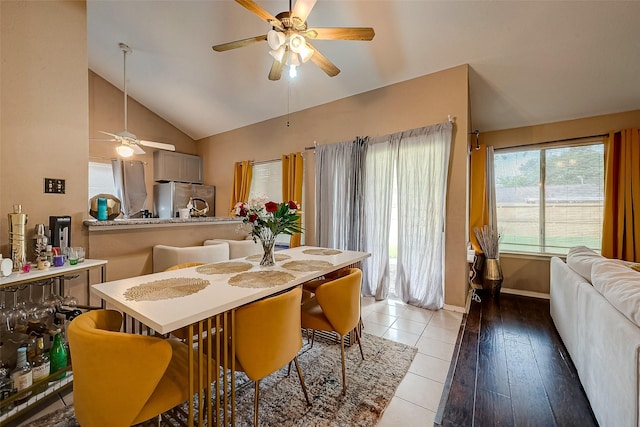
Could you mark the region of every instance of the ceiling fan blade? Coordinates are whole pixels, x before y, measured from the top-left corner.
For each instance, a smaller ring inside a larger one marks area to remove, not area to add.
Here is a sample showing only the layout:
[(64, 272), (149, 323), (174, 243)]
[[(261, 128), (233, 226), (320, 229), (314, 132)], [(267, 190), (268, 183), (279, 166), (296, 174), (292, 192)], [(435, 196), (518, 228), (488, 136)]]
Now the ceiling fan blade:
[(375, 35), (374, 29), (370, 27), (354, 27), (350, 28), (346, 27), (340, 28), (311, 28), (304, 32), (303, 35), (311, 39), (322, 40), (352, 40), (369, 41), (373, 39)]
[(139, 144), (145, 146), (153, 148), (156, 148), (171, 151), (175, 151), (175, 146), (172, 144), (163, 143), (151, 141), (142, 140), (138, 140)]
[(268, 76), (269, 80), (275, 81), (280, 79), (281, 77), (284, 66), (284, 62), (282, 61), (274, 60), (270, 71)]
[(266, 41), (268, 36), (265, 33), (264, 35), (252, 37), (245, 39), (235, 41), (222, 44), (216, 45), (212, 47), (214, 51), (221, 52), (233, 49), (239, 48), (250, 45), (257, 42)]
[(315, 4), (317, 0), (297, 0), (293, 8), (291, 15), (298, 18), (303, 22), (305, 22), (308, 16)]
[(118, 141), (114, 138), (89, 138), (90, 141), (108, 142), (116, 142)]
[(310, 59), (313, 62), (327, 74), (331, 77), (333, 77), (340, 73), (340, 69), (338, 68), (314, 47), (309, 43), (306, 45), (314, 51), (314, 52)]
[(118, 135), (111, 133), (103, 131), (98, 131), (98, 132), (112, 137), (113, 139), (114, 137), (114, 141), (117, 140), (118, 140), (119, 135)]
[(236, 2), (268, 23), (273, 26), (282, 30), (284, 30), (284, 28), (281, 21), (272, 15), (257, 4), (251, 0), (236, 0)]
[(132, 148), (134, 152), (134, 154), (141, 155), (141, 154), (145, 154), (145, 151), (137, 144), (125, 144)]

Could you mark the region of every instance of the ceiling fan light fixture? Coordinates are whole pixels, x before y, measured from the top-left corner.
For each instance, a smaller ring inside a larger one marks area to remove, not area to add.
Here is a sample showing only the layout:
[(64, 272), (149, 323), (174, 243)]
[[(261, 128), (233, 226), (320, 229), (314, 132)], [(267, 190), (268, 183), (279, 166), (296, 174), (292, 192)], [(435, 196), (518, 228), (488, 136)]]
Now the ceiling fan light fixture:
[(282, 62), (285, 53), (285, 49), (284, 45), (274, 50), (270, 50), (269, 53), (276, 61)]
[(314, 50), (305, 45), (304, 47), (299, 53), (300, 58), (303, 63), (307, 62), (313, 55), (314, 54)]
[(124, 144), (121, 144), (116, 147), (116, 150), (119, 156), (124, 157), (131, 157), (134, 153), (134, 152), (133, 148), (129, 146)]
[(301, 51), (307, 47), (306, 44), (304, 37), (299, 34), (295, 34), (290, 37), (289, 42), (290, 47), (292, 51), (296, 53), (300, 53)]
[(270, 48), (274, 50), (278, 50), (285, 42), (285, 35), (281, 32), (272, 29), (272, 30), (268, 31), (267, 36), (267, 41)]
[(287, 65), (294, 66), (298, 66), (301, 64), (299, 55), (296, 53), (290, 52), (290, 53), (287, 57), (285, 64)]
[(295, 78), (297, 75), (296, 65), (292, 64), (291, 63), (289, 70), (289, 77), (291, 78)]

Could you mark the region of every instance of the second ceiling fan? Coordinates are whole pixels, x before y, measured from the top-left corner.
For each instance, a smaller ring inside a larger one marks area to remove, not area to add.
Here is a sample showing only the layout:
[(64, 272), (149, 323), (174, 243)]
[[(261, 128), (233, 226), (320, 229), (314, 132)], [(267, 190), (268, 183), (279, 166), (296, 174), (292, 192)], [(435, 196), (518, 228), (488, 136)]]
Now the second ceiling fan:
[(311, 60), (327, 74), (332, 77), (337, 75), (341, 70), (337, 67), (308, 42), (311, 40), (350, 40), (371, 41), (375, 35), (373, 28), (369, 27), (308, 28), (306, 20), (317, 0), (297, 0), (293, 9), (289, 0), (289, 10), (274, 16), (262, 8), (252, 0), (234, 0), (238, 3), (273, 27), (267, 34), (213, 46), (214, 51), (221, 52), (250, 45), (257, 42), (267, 41), (271, 49), (270, 54), (275, 58), (268, 76), (270, 80), (279, 80), (284, 67), (288, 65), (290, 69), (290, 74), (295, 75), (295, 69), (301, 63)]
[(119, 155), (123, 157), (129, 157), (134, 154), (144, 154), (145, 152), (141, 146), (171, 151), (175, 151), (175, 146), (172, 144), (138, 139), (136, 135), (128, 131), (127, 127), (128, 121), (128, 113), (127, 109), (128, 103), (127, 85), (126, 64), (126, 55), (132, 52), (131, 48), (127, 45), (123, 43), (118, 44), (123, 53), (123, 76), (124, 112), (124, 130), (116, 134), (103, 131), (97, 131), (103, 134), (110, 136), (112, 138), (105, 141), (117, 142), (121, 143), (116, 149)]

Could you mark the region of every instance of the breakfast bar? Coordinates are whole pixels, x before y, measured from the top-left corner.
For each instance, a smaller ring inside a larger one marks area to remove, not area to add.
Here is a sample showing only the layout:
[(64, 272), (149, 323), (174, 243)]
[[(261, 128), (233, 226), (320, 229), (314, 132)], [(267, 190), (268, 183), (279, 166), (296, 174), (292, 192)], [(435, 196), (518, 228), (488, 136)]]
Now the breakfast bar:
[[(276, 252), (276, 265), (272, 267), (261, 267), (259, 263), (261, 256), (256, 256), (118, 280), (94, 285), (92, 292), (112, 307), (132, 317), (160, 334), (167, 334), (182, 328), (188, 328), (187, 343), (191, 349), (197, 344), (198, 352), (190, 354), (189, 366), (193, 366), (195, 356), (200, 371), (195, 376), (190, 373), (189, 396), (198, 395), (198, 408), (205, 404), (206, 410), (197, 412), (197, 422), (193, 400), (189, 406), (188, 425), (203, 425), (205, 414), (207, 425), (235, 424), (235, 388), (234, 374), (235, 352), (233, 336), (227, 337), (231, 345), (220, 345), (220, 340), (214, 338), (219, 333), (226, 334), (233, 329), (235, 309), (244, 305), (295, 287), (315, 278), (345, 267), (356, 265), (371, 255), (364, 252), (347, 251), (305, 246)], [(231, 379), (220, 378), (217, 364), (231, 371)], [(231, 388), (228, 403), (227, 396), (228, 381)], [(222, 406), (219, 399), (211, 397), (223, 395)], [(195, 391), (206, 389), (205, 396)], [(209, 384), (215, 385), (213, 393)]]

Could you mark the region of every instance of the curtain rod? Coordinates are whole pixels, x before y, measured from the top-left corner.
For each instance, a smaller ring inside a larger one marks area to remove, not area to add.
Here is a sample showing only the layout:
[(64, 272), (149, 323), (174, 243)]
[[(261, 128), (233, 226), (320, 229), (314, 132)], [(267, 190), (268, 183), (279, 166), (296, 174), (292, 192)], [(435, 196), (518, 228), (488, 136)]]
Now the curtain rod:
[(517, 149), (524, 147), (530, 147), (549, 144), (565, 142), (574, 141), (583, 139), (598, 138), (604, 137), (610, 135), (607, 133), (603, 134), (600, 134), (583, 136), (577, 137), (560, 139), (540, 142), (526, 144), (520, 145), (514, 145), (514, 146), (495, 148), (499, 150), (504, 149), (518, 148)]
[[(278, 159), (273, 159), (257, 161), (249, 161), (249, 164), (254, 165), (268, 164), (269, 163), (281, 162), (283, 160), (280, 158), (276, 158)], [(285, 157), (289, 157), (287, 154)]]
[[(308, 146), (304, 147), (305, 152), (306, 151), (311, 150), (315, 150), (316, 148), (316, 141), (314, 141), (314, 146)], [(447, 117), (447, 121), (451, 123), (455, 123), (455, 116), (453, 116), (449, 114)], [(478, 132), (479, 134), (479, 131), (475, 131)]]
[(271, 160), (253, 161), (248, 162), (252, 165), (256, 165), (272, 163), (278, 162), (282, 160), (283, 159), (269, 159)]

